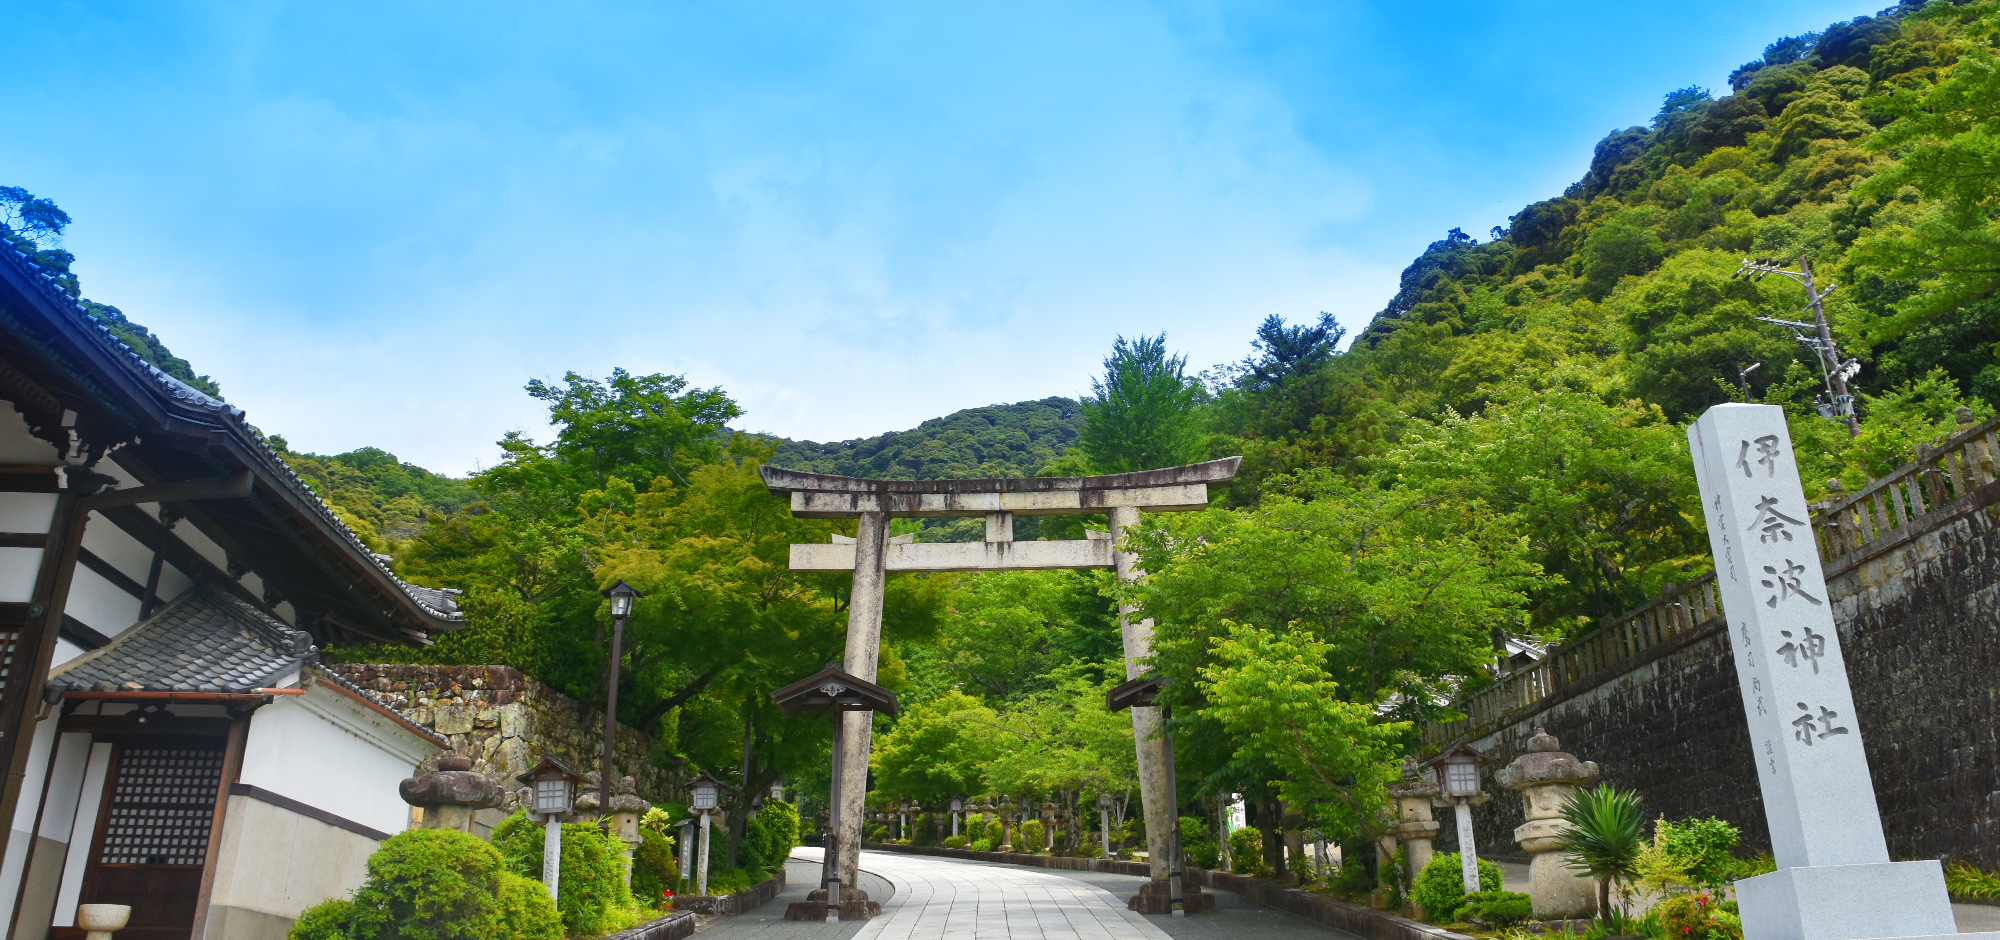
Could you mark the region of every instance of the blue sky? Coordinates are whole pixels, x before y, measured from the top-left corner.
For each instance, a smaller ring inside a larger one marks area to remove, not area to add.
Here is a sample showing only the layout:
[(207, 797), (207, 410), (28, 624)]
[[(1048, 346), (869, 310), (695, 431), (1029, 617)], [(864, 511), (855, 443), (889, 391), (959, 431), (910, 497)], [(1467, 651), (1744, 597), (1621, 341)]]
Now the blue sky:
[(1453, 225), (1477, 236), (1581, 176), (1593, 143), (1612, 129), (1647, 121), (1666, 92), (1692, 83), (1714, 88), (1770, 41), (1875, 10), (1856, 2), (1494, 3), (741, 3), (44, 3), (10, 6), (0, 48), (9, 76), (0, 99), (0, 181), (56, 200), (76, 219), (66, 240), (89, 297), (118, 306), (215, 379), (258, 425), (318, 453), (378, 445), (421, 465), (458, 474), (491, 462), (505, 430), (548, 431), (525, 381), (623, 367), (723, 386), (747, 408), (741, 427), (824, 441), (875, 434), (965, 407), (1082, 392), (1115, 335), (1165, 331), (1196, 369), (1247, 355), (1254, 325), (1271, 312), (1298, 321), (1326, 309), (1357, 331), (1391, 294), (1400, 268)]

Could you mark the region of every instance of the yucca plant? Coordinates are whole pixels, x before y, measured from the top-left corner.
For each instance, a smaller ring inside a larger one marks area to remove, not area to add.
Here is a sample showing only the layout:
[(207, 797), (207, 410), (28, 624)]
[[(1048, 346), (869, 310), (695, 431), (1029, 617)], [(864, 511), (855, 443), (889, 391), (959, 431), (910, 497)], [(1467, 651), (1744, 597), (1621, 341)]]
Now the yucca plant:
[(1607, 783), (1591, 789), (1574, 792), (1563, 805), (1562, 816), (1570, 827), (1561, 835), (1561, 846), (1568, 856), (1563, 862), (1566, 868), (1597, 879), (1599, 890), (1599, 913), (1608, 923), (1618, 920), (1610, 905), (1611, 883), (1631, 878), (1645, 844), (1639, 794), (1633, 791), (1621, 791)]

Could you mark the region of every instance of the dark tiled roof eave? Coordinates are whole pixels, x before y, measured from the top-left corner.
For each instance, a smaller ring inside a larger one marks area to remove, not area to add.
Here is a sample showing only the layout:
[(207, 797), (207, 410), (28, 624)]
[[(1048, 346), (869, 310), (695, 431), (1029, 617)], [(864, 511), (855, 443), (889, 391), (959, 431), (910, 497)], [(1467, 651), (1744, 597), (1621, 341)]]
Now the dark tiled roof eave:
[(337, 533), (385, 579), (393, 584), (416, 606), (438, 621), (456, 624), (465, 621), (455, 602), (456, 590), (421, 587), (402, 580), (372, 551), (248, 424), (245, 412), (185, 384), (144, 360), (56, 284), (54, 274), (39, 266), (9, 245), (0, 245), (0, 256), (27, 272), (49, 302), (72, 317), (77, 325), (136, 374), (181, 405), (206, 412), (234, 427), (245, 441), (253, 442), (257, 453), (303, 504), (312, 507), (330, 529)]
[(97, 650), (90, 651), (51, 672), (45, 689), (52, 700), (65, 692), (188, 692), (247, 693), (270, 686), (316, 661), (317, 653), (308, 634), (294, 629), (212, 586), (197, 586)]

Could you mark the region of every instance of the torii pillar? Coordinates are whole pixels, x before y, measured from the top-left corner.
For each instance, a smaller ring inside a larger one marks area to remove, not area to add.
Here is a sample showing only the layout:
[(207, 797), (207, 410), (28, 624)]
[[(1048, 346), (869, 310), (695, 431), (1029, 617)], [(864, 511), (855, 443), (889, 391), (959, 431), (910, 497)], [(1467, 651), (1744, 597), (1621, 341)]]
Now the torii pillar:
[[(1100, 476), (941, 480), (874, 480), (789, 470), (767, 465), (759, 469), (770, 492), (788, 497), (794, 517), (859, 520), (855, 538), (836, 536), (831, 544), (792, 544), (789, 565), (795, 571), (854, 573), (843, 669), (872, 683), (877, 676), (886, 573), (894, 571), (1001, 571), (1114, 568), (1123, 580), (1141, 576), (1134, 554), (1113, 547), (1138, 521), (1139, 513), (1207, 509), (1209, 485), (1232, 481), (1242, 458), (1229, 458), (1171, 468)], [(1132, 708), (1137, 759), (1152, 878), (1162, 880), (1170, 876), (1175, 797), (1166, 790), (1170, 776), (1156, 708)], [(842, 832), (861, 833), (872, 726), (868, 713), (844, 713), (842, 769), (835, 802)], [(982, 543), (921, 543), (887, 536), (890, 518), (985, 517), (987, 535)], [(1087, 539), (1014, 542), (1012, 520), (1014, 515), (1072, 515), (1102, 513), (1110, 517), (1110, 534), (1092, 533)], [(1151, 652), (1153, 621), (1133, 618), (1130, 606), (1120, 605), (1120, 623), (1128, 678), (1137, 678)], [(839, 844), (841, 878), (845, 884), (857, 883), (859, 838)]]

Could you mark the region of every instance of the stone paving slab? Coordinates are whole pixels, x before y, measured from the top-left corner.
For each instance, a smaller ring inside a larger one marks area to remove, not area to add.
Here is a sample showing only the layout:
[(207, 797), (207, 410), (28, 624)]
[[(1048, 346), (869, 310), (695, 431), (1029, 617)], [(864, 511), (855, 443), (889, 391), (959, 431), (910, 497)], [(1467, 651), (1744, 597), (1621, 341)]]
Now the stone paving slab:
[(1125, 901), (1145, 879), (1140, 877), (1094, 872), (1072, 872), (926, 856), (863, 852), (863, 885), (878, 901), (886, 896), (883, 915), (866, 922), (832, 924), (782, 921), (784, 907), (818, 884), (819, 849), (806, 846), (796, 851), (788, 869), (789, 886), (783, 895), (752, 912), (703, 926), (704, 940), (1116, 940), (1354, 940), (1351, 935), (1284, 912), (1267, 909), (1227, 892), (1217, 892), (1218, 913), (1184, 918), (1139, 915), (1125, 908)]

